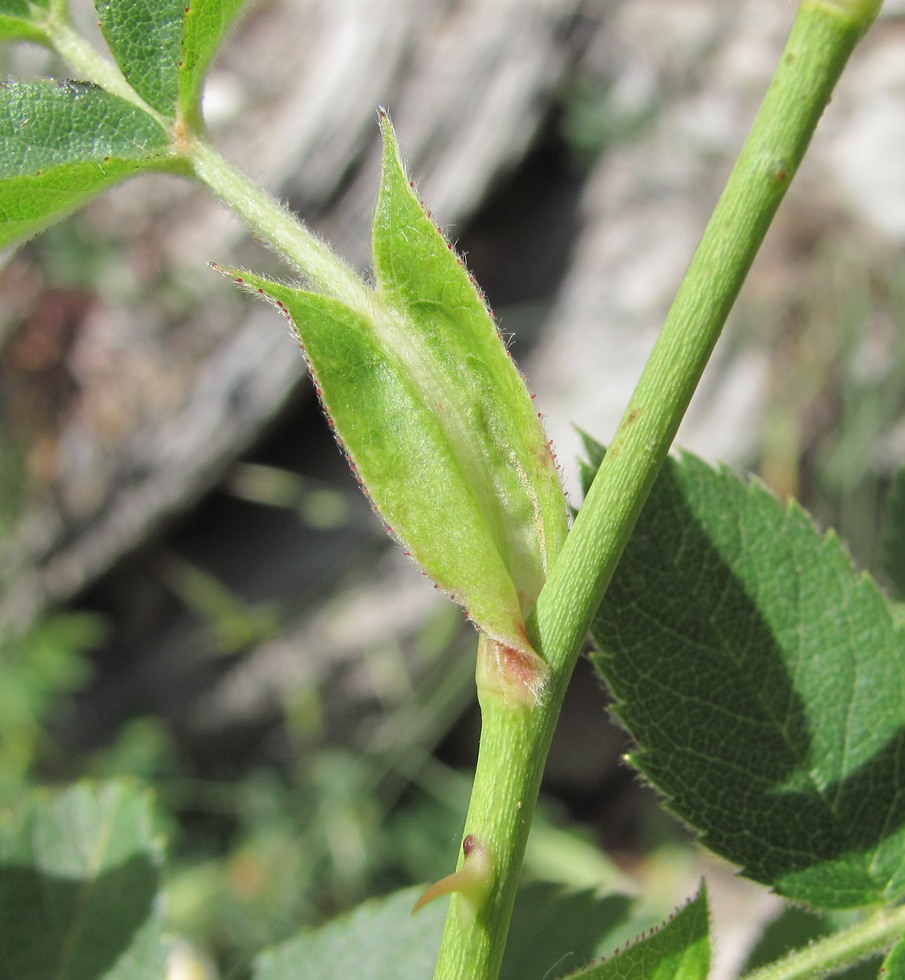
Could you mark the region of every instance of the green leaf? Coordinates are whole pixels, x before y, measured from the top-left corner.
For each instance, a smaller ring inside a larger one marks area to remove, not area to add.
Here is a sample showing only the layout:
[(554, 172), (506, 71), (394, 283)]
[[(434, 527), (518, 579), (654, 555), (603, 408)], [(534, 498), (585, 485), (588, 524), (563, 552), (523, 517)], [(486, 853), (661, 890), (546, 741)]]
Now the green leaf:
[(149, 106), (167, 118), (174, 118), (177, 112), (195, 122), (206, 73), (222, 40), (245, 0), (157, 0), (153, 3), (138, 4), (121, 0), (96, 0), (100, 27), (115, 59), (127, 81)]
[(879, 975), (880, 980), (905, 980), (905, 939), (902, 939), (893, 947), (883, 962)]
[(179, 66), (179, 106), (182, 116), (191, 118), (198, 110), (206, 74), (220, 45), (243, 4), (245, 0), (185, 0), (181, 56)]
[(0, 831), (0, 980), (160, 980), (164, 973), (167, 950), (158, 916), (161, 846), (153, 836), (149, 797), (118, 781), (100, 786), (78, 785), (55, 797), (37, 794), (14, 814), (3, 814)]
[(580, 482), (586, 494), (602, 462), (606, 451), (604, 446), (599, 443), (586, 433), (579, 429), (579, 434), (582, 440), (585, 453), (583, 457), (578, 459)]
[(524, 621), (566, 536), (566, 507), (555, 463), (531, 400), (474, 282), (417, 198), (403, 168), (390, 124), (383, 116), (384, 161), (374, 229), (375, 291), (339, 300), (241, 273), (236, 281), (270, 299), (293, 319), (326, 411), (360, 479), (391, 531), (441, 587), (464, 605), (473, 621), (493, 639), (530, 654)]
[[(426, 980), (433, 972), (445, 917), (445, 903), (430, 903), (412, 917), (411, 911), (422, 889), (408, 889), (384, 898), (370, 901), (319, 929), (310, 929), (262, 954), (255, 963), (254, 980), (294, 980), (301, 976), (366, 980)], [(548, 883), (531, 883), (520, 889), (500, 980), (541, 977), (609, 950), (638, 920), (647, 925), (651, 917), (640, 918), (633, 910), (634, 900), (622, 895), (599, 897), (589, 892), (576, 893)]]
[(564, 498), (555, 462), (525, 385), (504, 345), (480, 291), (462, 261), (429, 216), (406, 175), (389, 119), (383, 114), (381, 124), (384, 141), (383, 169), (374, 226), (373, 247), (378, 296), (404, 321), (406, 353), (426, 404), (435, 409), (476, 500), (481, 502), (499, 554), (509, 570), (525, 611), (531, 609), (549, 568), (561, 548), (566, 531)]
[(343, 442), (359, 480), (375, 502), (387, 526), (435, 581), (465, 605), (471, 618), (496, 639), (512, 638), (509, 645), (515, 646), (522, 622), (519, 599), (483, 504), (462, 469), (457, 447), (450, 443), (437, 410), (413, 382), (407, 363), (384, 347), (373, 323), (337, 301), (242, 274), (249, 285), (261, 284), (273, 299), (284, 304), (304, 342), (305, 351), (329, 418)]
[(179, 92), (179, 74), (184, 20), (189, 0), (156, 0), (150, 3), (137, 3), (120, 0), (95, 0), (99, 26), (115, 60), (127, 81), (139, 96), (153, 109), (170, 119), (174, 116)]
[(901, 598), (905, 598), (905, 466), (896, 472), (887, 497), (882, 543), (882, 557), (883, 570), (886, 574), (896, 593)]
[(500, 980), (522, 980), (557, 975), (612, 950), (622, 937), (652, 925), (650, 916), (637, 913), (634, 899), (620, 893), (601, 897), (590, 891), (574, 891), (546, 882), (530, 882), (520, 887), (517, 895), (501, 973)]
[(679, 461), (669, 460), (657, 481), (592, 627), (601, 654), (594, 661), (618, 698), (617, 714), (639, 743), (632, 760), (665, 795), (670, 806), (701, 833), (704, 844), (742, 867), (744, 873), (792, 899), (831, 909), (894, 901), (905, 895), (905, 685), (904, 638), (875, 582), (856, 571), (834, 535), (820, 536), (800, 506), (783, 507), (757, 481), (747, 485), (726, 470), (715, 470), (686, 454)]
[(252, 980), (296, 980), (300, 977), (315, 977), (319, 980), (412, 980), (425, 980), (432, 975), (443, 927), (445, 909), (442, 903), (430, 904), (413, 917), (412, 909), (420, 894), (421, 888), (403, 890), (383, 899), (371, 901), (317, 930), (308, 930), (262, 954), (255, 961)]
[(47, 44), (47, 37), (42, 22), (48, 13), (49, 0), (0, 0), (0, 41), (30, 41), (43, 44)]
[(148, 169), (174, 169), (175, 165), (167, 159), (169, 138), (160, 126), (133, 105), (94, 86), (81, 83), (41, 81), (0, 85), (0, 246), (30, 236), (65, 215), (108, 186)]
[(698, 895), (661, 927), (619, 951), (609, 960), (569, 973), (569, 978), (581, 978), (585, 980), (706, 980), (710, 967), (711, 951), (709, 933), (709, 920), (706, 891), (703, 882)]

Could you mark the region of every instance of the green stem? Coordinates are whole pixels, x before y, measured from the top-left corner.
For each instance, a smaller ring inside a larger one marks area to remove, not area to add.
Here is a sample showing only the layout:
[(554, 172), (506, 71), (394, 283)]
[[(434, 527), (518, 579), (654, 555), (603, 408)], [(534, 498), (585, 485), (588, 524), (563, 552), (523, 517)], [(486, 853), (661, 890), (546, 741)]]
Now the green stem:
[(850, 53), (879, 10), (880, 0), (802, 0), (771, 85), (691, 264), (607, 454), (533, 612), (528, 628), (532, 641), (552, 670), (548, 697), (532, 711), (508, 707), (486, 694), (482, 699), (482, 737), (465, 831), (491, 844), (495, 878), (485, 904), (473, 920), (458, 913), (464, 898), (453, 896), (434, 977), (446, 980), (493, 980), (499, 973), (519, 872), (545, 760), (567, 684), (589, 626), (761, 242), (799, 164)]
[(294, 214), (232, 166), (209, 143), (197, 138), (189, 138), (183, 152), (196, 176), (244, 221), (253, 234), (291, 262), (311, 283), (327, 294), (360, 311), (370, 310), (372, 292), (362, 278), (319, 238)]
[(869, 956), (886, 951), (905, 932), (905, 906), (892, 909), (884, 910), (849, 927), (792, 952), (778, 961), (745, 974), (743, 980), (807, 980), (807, 978), (828, 976), (841, 969), (855, 965)]
[[(464, 832), (477, 835), (491, 856), (494, 882), (491, 892), (473, 920), (459, 907), (468, 901), (463, 895), (453, 894), (434, 977), (449, 980), (492, 978), (498, 976), (517, 883), (546, 758), (565, 688), (564, 684), (537, 708), (510, 707), (489, 691), (478, 686), (482, 717), (481, 744)], [(481, 642), (478, 657), (486, 655)], [(459, 868), (464, 862), (464, 855), (460, 855)]]

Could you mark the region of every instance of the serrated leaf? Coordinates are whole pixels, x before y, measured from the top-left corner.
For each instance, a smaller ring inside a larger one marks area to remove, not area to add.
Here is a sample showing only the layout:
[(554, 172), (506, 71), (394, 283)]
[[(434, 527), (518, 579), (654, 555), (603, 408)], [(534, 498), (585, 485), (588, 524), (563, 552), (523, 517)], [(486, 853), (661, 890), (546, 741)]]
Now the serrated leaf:
[(880, 591), (868, 577), (857, 572), (834, 535), (821, 536), (799, 506), (782, 507), (757, 481), (747, 485), (725, 469), (715, 470), (689, 455), (666, 462), (592, 627), (601, 654), (594, 661), (618, 698), (617, 713), (639, 744), (632, 760), (665, 795), (671, 808), (700, 832), (705, 845), (742, 867), (744, 873), (795, 900), (829, 908), (895, 901), (905, 895), (905, 666), (902, 636)]
[(620, 950), (611, 959), (568, 973), (569, 978), (585, 980), (706, 980), (710, 969), (711, 949), (709, 931), (709, 918), (706, 893), (703, 882), (699, 894), (658, 929)]
[(55, 797), (37, 794), (15, 814), (3, 814), (0, 830), (0, 980), (160, 980), (164, 973), (167, 952), (157, 908), (161, 849), (153, 834), (148, 793), (139, 793), (122, 782), (98, 786), (78, 785)]
[(167, 168), (168, 138), (164, 130), (135, 106), (94, 86), (82, 83), (40, 81), (23, 83), (0, 84), (0, 246), (30, 236), (76, 208), (103, 189), (141, 171)]
[(319, 980), (412, 980), (426, 980), (432, 975), (439, 948), (446, 911), (441, 902), (427, 906), (414, 916), (411, 911), (422, 890), (416, 888), (398, 892), (386, 898), (368, 902), (317, 930), (308, 930), (260, 955), (254, 963), (253, 980), (296, 980), (300, 977), (315, 977)]
[(206, 74), (217, 50), (246, 0), (193, 0), (185, 3), (181, 53), (179, 68), (179, 108), (184, 116), (194, 113), (200, 100)]
[(905, 599), (905, 467), (901, 467), (895, 475), (887, 497), (882, 541), (883, 569), (898, 596)]
[(137, 3), (120, 0), (95, 0), (99, 26), (114, 58), (128, 83), (151, 108), (169, 118), (174, 117), (179, 93), (179, 75), (183, 26), (188, 0), (156, 0), (150, 3)]
[(382, 117), (385, 150), (374, 232), (376, 290), (363, 298), (335, 299), (242, 273), (236, 281), (276, 303), (296, 327), (328, 415), (359, 476), (392, 533), (440, 586), (465, 606), (474, 622), (492, 638), (517, 650), (532, 653), (523, 625), (567, 532), (565, 503), (553, 457), (528, 393), (467, 270), (426, 213), (404, 171), (389, 121)]
[(46, 33), (42, 23), (43, 18), (47, 15), (49, 0), (0, 0), (0, 41), (30, 41), (43, 44), (47, 43)]

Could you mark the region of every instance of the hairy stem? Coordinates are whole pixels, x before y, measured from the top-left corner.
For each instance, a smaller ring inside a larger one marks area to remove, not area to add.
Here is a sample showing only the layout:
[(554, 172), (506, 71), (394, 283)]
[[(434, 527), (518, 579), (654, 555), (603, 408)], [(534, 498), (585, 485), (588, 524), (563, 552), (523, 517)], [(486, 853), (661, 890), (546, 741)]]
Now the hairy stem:
[(460, 897), (453, 895), (435, 975), (443, 980), (490, 980), (498, 976), (520, 869), (543, 766), (568, 681), (590, 624), (759, 246), (800, 162), (849, 55), (879, 10), (879, 0), (803, 0), (765, 99), (698, 248), (604, 461), (529, 621), (529, 638), (552, 670), (546, 699), (529, 711), (507, 707), (485, 691), (481, 699), (483, 722), (480, 750), (465, 831), (493, 844), (494, 882), (480, 914), (472, 918), (459, 914)]
[(807, 978), (828, 976), (835, 972), (857, 964), (868, 957), (885, 951), (900, 937), (905, 929), (905, 906), (892, 909), (884, 910), (849, 927), (792, 952), (778, 961), (745, 974), (743, 980), (803, 980)]
[(208, 142), (187, 133), (183, 154), (189, 162), (195, 176), (239, 216), (254, 235), (286, 259), (319, 290), (359, 311), (370, 313), (371, 291), (362, 278), (294, 214), (232, 166)]

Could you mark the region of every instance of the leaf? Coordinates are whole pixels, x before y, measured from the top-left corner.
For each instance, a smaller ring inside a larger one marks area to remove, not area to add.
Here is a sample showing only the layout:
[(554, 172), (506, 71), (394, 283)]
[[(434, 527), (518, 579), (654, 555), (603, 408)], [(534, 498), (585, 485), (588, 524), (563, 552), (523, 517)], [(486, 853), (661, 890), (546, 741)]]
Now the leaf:
[(325, 409), (358, 475), (391, 531), (440, 586), (465, 606), (474, 622), (494, 639), (517, 650), (532, 653), (523, 625), (567, 532), (565, 503), (555, 463), (531, 400), (478, 291), (461, 262), (422, 207), (402, 167), (392, 129), (383, 116), (384, 162), (374, 230), (376, 292), (338, 300), (243, 273), (235, 278), (247, 288), (265, 295), (294, 321)]
[(586, 494), (602, 462), (606, 452), (605, 447), (581, 430), (578, 430), (583, 443), (585, 456), (578, 460), (580, 482)]
[(495, 638), (512, 637), (510, 645), (516, 645), (522, 621), (519, 599), (484, 508), (462, 470), (456, 447), (449, 442), (436, 411), (413, 383), (406, 364), (382, 346), (372, 323), (333, 299), (264, 281), (243, 272), (249, 286), (261, 285), (273, 299), (284, 304), (304, 342), (305, 352), (329, 418), (341, 438), (357, 476), (378, 507), (390, 533), (397, 537), (434, 580), (465, 605), (471, 618)]
[(398, 892), (386, 898), (368, 902), (317, 930), (308, 930), (260, 955), (254, 963), (253, 980), (296, 980), (300, 977), (315, 977), (320, 980), (408, 980), (426, 980), (432, 975), (439, 948), (446, 911), (442, 902), (427, 906), (414, 917), (411, 912), (421, 890), (415, 888)]
[(149, 797), (119, 781), (100, 786), (78, 785), (55, 797), (37, 793), (15, 815), (6, 814), (0, 824), (0, 980), (160, 980), (164, 973), (167, 953), (158, 911), (161, 846), (153, 836)]
[(905, 671), (902, 633), (874, 581), (856, 572), (835, 535), (820, 536), (800, 506), (782, 507), (759, 482), (744, 483), (724, 469), (714, 470), (689, 455), (666, 462), (591, 629), (601, 653), (593, 659), (619, 701), (615, 711), (639, 744), (631, 760), (665, 795), (670, 808), (699, 831), (705, 845), (742, 867), (743, 873), (798, 901), (832, 909), (899, 900), (905, 893)]
[(179, 66), (179, 106), (182, 116), (190, 116), (197, 111), (206, 75), (216, 53), (245, 0), (185, 0), (181, 56)]
[(882, 561), (883, 569), (900, 599), (905, 597), (905, 466), (896, 472), (887, 497), (882, 542), (883, 557)]
[(49, 0), (0, 0), (0, 41), (30, 41), (42, 44), (47, 44), (46, 32), (41, 22), (48, 13)]
[(168, 158), (168, 137), (164, 130), (140, 110), (125, 101), (94, 86), (84, 83), (39, 81), (35, 82), (0, 84), (0, 246), (27, 237), (64, 216), (107, 187), (137, 173), (152, 169), (175, 169), (176, 164)]
[[(367, 980), (425, 980), (433, 975), (445, 917), (445, 902), (427, 905), (412, 917), (411, 911), (422, 890), (414, 887), (367, 903), (318, 929), (310, 929), (262, 954), (256, 961), (252, 980), (294, 980), (301, 976)], [(549, 883), (531, 883), (519, 890), (500, 980), (520, 980), (545, 976), (545, 971), (600, 954), (637, 922), (650, 923), (649, 916), (640, 917), (633, 909), (633, 899), (620, 895), (601, 898), (590, 892), (575, 893)]]
[(174, 118), (178, 109), (183, 117), (195, 118), (206, 73), (221, 42), (245, 0), (157, 0), (153, 3), (138, 4), (121, 0), (96, 0), (100, 26), (109, 47), (126, 80), (149, 106), (167, 118)]
[(900, 939), (893, 947), (883, 962), (879, 975), (882, 980), (905, 980), (905, 939)]
[(96, 0), (95, 5), (98, 16), (98, 24), (116, 62), (128, 83), (150, 107), (168, 118), (172, 118), (175, 112), (179, 90), (179, 74), (184, 19), (188, 0), (156, 0), (150, 3), (137, 3), (120, 0)]
[(709, 920), (706, 891), (703, 882), (698, 895), (672, 917), (662, 927), (621, 950), (609, 960), (569, 973), (568, 977), (584, 980), (706, 980), (710, 968), (711, 950), (709, 934)]
[(648, 927), (651, 923), (649, 916), (637, 913), (633, 898), (619, 894), (602, 897), (590, 891), (574, 891), (546, 882), (530, 882), (520, 887), (517, 895), (501, 973), (500, 980), (521, 980), (558, 975), (610, 950), (627, 934)]
[[(380, 117), (384, 144), (383, 168), (373, 233), (374, 264), (379, 296), (405, 320), (415, 375), (429, 404), (433, 401), (450, 444), (456, 449), (477, 500), (483, 500), (497, 549), (511, 573), (524, 610), (530, 609), (563, 542), (566, 530), (564, 497), (555, 464), (535, 408), (504, 344), (483, 298), (463, 262), (436, 227), (407, 179), (391, 124), (385, 114)], [(421, 365), (427, 373), (419, 377)]]

